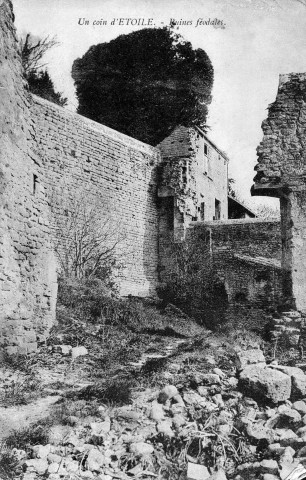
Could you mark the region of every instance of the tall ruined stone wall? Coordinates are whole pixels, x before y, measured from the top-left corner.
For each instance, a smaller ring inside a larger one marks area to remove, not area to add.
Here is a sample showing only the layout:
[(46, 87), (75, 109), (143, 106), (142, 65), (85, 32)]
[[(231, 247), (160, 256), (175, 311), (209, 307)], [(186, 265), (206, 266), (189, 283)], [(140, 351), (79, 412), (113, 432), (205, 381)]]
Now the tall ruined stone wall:
[(258, 163), (255, 168), (257, 173), (254, 179), (255, 183), (252, 189), (253, 195), (267, 195), (279, 197), (281, 206), (282, 238), (283, 251), (282, 256), (284, 301), (287, 305), (302, 311), (306, 313), (306, 271), (304, 267), (306, 259), (306, 74), (292, 74), (280, 75), (279, 87), (275, 102), (269, 106), (268, 118), (262, 123), (264, 137), (257, 150), (258, 154)]
[(31, 100), (25, 90), (25, 83), (22, 78), (21, 63), (17, 53), (15, 33), (13, 22), (12, 6), (10, 0), (5, 0), (0, 3), (0, 173), (0, 345), (6, 347), (10, 353), (31, 351), (36, 349), (37, 342), (51, 325), (55, 318), (56, 287), (55, 262), (48, 236), (48, 218), (44, 192), (34, 192), (34, 180), (40, 163), (33, 150), (34, 126), (30, 111)]
[[(282, 287), (280, 262), (281, 254), (281, 234), (279, 221), (266, 221), (259, 219), (235, 220), (193, 223), (187, 231), (186, 240), (179, 246), (173, 242), (164, 243), (165, 250), (161, 254), (160, 272), (164, 291), (171, 291), (173, 282), (178, 282), (178, 274), (186, 286), (183, 288), (191, 290), (187, 294), (189, 300), (195, 299), (199, 309), (202, 296), (205, 302), (205, 288), (210, 287), (212, 282), (216, 281), (216, 287), (223, 286), (223, 294), (229, 304), (246, 304), (252, 307), (264, 308), (277, 306), (282, 296)], [(183, 254), (186, 268), (181, 270), (180, 262)], [(222, 293), (219, 289), (216, 294), (222, 302)], [(179, 255), (176, 253), (179, 247)]]
[(53, 214), (64, 215), (64, 198), (78, 196), (81, 189), (87, 195), (100, 200), (99, 206), (117, 229), (120, 238), (116, 250), (116, 257), (122, 268), (118, 270), (116, 281), (121, 295), (129, 294), (142, 296), (154, 294), (158, 278), (157, 266), (158, 262), (158, 222), (156, 198), (157, 194), (157, 172), (160, 161), (160, 155), (158, 150), (123, 134), (50, 103), (38, 97), (33, 97), (32, 112), (35, 122), (36, 153), (42, 163), (37, 181), (45, 187), (48, 193), (49, 202), (57, 203), (56, 208), (52, 207)]

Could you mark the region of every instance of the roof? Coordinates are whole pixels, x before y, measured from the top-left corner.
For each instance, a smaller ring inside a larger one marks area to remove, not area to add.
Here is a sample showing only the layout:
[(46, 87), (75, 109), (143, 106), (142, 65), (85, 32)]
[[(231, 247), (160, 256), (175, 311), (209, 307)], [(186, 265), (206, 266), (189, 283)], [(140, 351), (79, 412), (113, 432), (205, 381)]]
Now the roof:
[(281, 261), (276, 259), (257, 256), (258, 257), (252, 257), (248, 255), (236, 254), (233, 256), (239, 260), (258, 265), (276, 268), (281, 270)]
[(242, 203), (235, 198), (230, 195), (228, 195), (228, 200), (233, 203), (237, 205), (240, 208), (247, 213), (252, 217), (257, 217), (256, 213), (251, 210), (251, 209), (247, 207)]

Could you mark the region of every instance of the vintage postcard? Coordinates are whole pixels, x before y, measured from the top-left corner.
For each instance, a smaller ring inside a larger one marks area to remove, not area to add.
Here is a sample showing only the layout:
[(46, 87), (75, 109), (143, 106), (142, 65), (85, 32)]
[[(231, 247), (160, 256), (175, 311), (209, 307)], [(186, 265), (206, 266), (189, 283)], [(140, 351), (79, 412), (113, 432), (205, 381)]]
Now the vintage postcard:
[(163, 480), (306, 480), (306, 364), (304, 357), (306, 334), (306, 0), (102, 0), (0, 0), (0, 480), (158, 479)]

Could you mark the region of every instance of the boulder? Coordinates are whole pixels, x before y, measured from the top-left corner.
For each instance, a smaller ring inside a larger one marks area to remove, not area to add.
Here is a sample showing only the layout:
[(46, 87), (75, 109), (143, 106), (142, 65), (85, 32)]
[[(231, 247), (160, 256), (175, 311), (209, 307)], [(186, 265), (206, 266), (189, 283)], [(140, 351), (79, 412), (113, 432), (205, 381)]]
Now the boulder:
[(292, 383), (292, 397), (294, 398), (298, 398), (302, 397), (306, 395), (306, 376), (303, 371), (299, 368), (295, 367), (281, 366), (275, 366), (274, 368), (286, 374), (291, 377)]
[(277, 403), (290, 398), (291, 392), (291, 378), (286, 374), (278, 370), (256, 365), (249, 365), (240, 373), (239, 384), (240, 387), (244, 392), (257, 400), (264, 401), (270, 401)]
[(245, 350), (236, 352), (236, 356), (235, 363), (238, 370), (242, 370), (247, 367), (247, 366), (256, 364), (258, 365), (265, 366), (266, 364), (265, 358), (262, 351), (259, 349), (253, 349), (249, 350)]

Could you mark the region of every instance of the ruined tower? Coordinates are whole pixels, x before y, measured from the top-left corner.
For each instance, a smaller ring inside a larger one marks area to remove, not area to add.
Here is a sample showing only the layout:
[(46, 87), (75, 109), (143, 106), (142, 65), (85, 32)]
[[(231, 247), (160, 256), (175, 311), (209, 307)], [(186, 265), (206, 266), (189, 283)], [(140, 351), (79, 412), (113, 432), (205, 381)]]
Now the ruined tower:
[(292, 73), (280, 76), (278, 92), (275, 102), (269, 105), (268, 117), (262, 124), (264, 136), (257, 150), (258, 156), (258, 163), (255, 168), (257, 173), (254, 179), (255, 183), (252, 188), (252, 195), (264, 195), (280, 198), (282, 238), (282, 256), (284, 305), (306, 312), (306, 270), (305, 266), (306, 256), (306, 73)]

